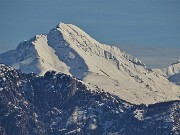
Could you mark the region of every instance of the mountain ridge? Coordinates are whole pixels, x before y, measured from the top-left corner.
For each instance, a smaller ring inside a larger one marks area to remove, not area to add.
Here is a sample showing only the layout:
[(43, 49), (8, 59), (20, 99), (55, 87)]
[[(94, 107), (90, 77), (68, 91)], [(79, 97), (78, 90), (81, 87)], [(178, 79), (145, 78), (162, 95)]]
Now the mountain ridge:
[(165, 76), (169, 77), (175, 74), (180, 73), (180, 60), (176, 62), (171, 64), (170, 66), (160, 69), (154, 69), (155, 72), (156, 70), (156, 72)]
[(176, 62), (171, 64), (170, 66), (160, 69), (152, 69), (159, 74), (163, 75), (164, 76), (169, 80), (174, 83), (180, 85), (180, 60)]
[(37, 35), (33, 38), (27, 41), (22, 42), (15, 50), (1, 54), (0, 57), (0, 62), (5, 64), (10, 65), (26, 73), (33, 72), (42, 75), (49, 70), (59, 71), (69, 75), (75, 76), (77, 78), (87, 83), (93, 87), (97, 86), (105, 91), (118, 96), (122, 99), (132, 103), (141, 104), (151, 104), (159, 102), (174, 100), (179, 100), (180, 91), (180, 87), (177, 86), (170, 82), (164, 77), (147, 68), (144, 63), (125, 52), (116, 47), (102, 44), (92, 38), (86, 33), (76, 26), (69, 24), (60, 23), (56, 28), (51, 29), (49, 33), (44, 35)]
[(142, 135), (146, 134), (147, 135), (161, 134), (166, 135), (172, 134), (173, 135), (178, 135), (180, 129), (179, 120), (180, 110), (179, 101), (173, 101), (148, 105), (134, 105), (122, 100), (117, 96), (103, 91), (98, 88), (94, 89), (89, 89), (79, 80), (63, 73), (58, 73), (53, 71), (49, 71), (44, 74), (44, 76), (39, 76), (33, 73), (26, 74), (9, 66), (5, 66), (4, 64), (0, 64), (0, 134), (5, 135), (14, 135), (14, 133), (20, 135), (57, 135), (55, 134), (63, 135), (65, 134), (70, 135), (81, 134), (96, 135), (100, 134), (104, 135), (111, 134), (119, 134), (130, 135), (135, 134)]

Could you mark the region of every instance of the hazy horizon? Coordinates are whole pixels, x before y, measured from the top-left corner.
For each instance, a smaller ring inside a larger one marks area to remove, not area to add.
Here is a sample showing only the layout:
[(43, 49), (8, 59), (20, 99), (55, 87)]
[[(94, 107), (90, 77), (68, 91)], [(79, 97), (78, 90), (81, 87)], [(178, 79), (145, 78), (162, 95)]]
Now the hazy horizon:
[[(23, 40), (27, 40), (37, 34), (47, 33), (60, 22), (75, 24), (99, 42), (111, 45), (115, 45), (122, 49), (124, 49), (141, 59), (150, 67), (162, 67), (166, 66), (175, 60), (180, 58), (180, 53), (178, 54), (180, 47), (180, 7), (180, 1), (176, 0), (161, 0), (157, 1), (153, 0), (150, 1), (146, 0), (113, 0), (115, 1), (104, 0), (103, 2), (95, 0), (89, 1), (79, 0), (75, 1), (71, 0), (67, 1), (59, 0), (52, 1), (42, 0), (37, 1), (33, 0), (29, 1), (18, 0), (14, 1), (8, 0), (0, 0), (0, 19), (1, 17), (0, 26), (1, 29), (0, 34), (0, 53), (13, 49)], [(147, 50), (154, 47), (154, 54), (151, 55), (152, 51)], [(158, 54), (159, 61), (153, 55)], [(157, 64), (153, 65), (151, 64), (154, 59)], [(148, 52), (148, 58), (144, 56)], [(162, 48), (160, 52), (158, 48)], [(172, 50), (169, 52), (164, 50)]]

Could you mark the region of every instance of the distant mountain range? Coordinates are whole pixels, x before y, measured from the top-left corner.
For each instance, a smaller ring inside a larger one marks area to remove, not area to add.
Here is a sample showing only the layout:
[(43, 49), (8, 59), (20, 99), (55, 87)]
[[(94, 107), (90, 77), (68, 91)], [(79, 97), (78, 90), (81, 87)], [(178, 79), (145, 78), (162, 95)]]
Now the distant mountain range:
[(16, 49), (0, 54), (0, 70), (0, 134), (5, 135), (63, 135), (67, 134), (72, 135), (82, 135), (86, 134), (93, 135), (115, 135), (178, 135), (180, 131), (180, 86), (178, 85), (180, 81), (180, 63), (178, 62), (171, 65), (170, 67), (162, 69), (151, 69), (138, 59), (116, 47), (102, 44), (92, 38), (79, 28), (71, 24), (60, 23), (47, 34), (37, 35), (29, 40), (21, 42)]
[(174, 63), (168, 67), (167, 68), (159, 69), (154, 69), (154, 71), (166, 77), (172, 82), (176, 83), (176, 84), (180, 85), (180, 60), (178, 61), (175, 63)]

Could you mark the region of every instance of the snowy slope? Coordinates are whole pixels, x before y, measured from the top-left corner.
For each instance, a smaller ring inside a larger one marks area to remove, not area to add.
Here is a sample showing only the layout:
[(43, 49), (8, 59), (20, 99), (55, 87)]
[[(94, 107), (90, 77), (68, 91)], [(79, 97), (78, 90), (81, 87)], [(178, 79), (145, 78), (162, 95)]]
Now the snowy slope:
[(26, 73), (33, 72), (43, 75), (47, 70), (53, 70), (57, 71), (57, 69), (63, 72), (68, 74), (68, 68), (63, 62), (59, 61), (58, 57), (54, 54), (54, 50), (47, 44), (47, 35), (37, 35), (31, 39), (30, 40), (21, 42), (15, 50), (12, 50), (5, 53), (1, 54), (0, 58), (0, 62), (3, 63), (10, 65), (11, 65), (17, 69), (21, 69), (24, 72), (28, 72)]
[(149, 69), (139, 60), (130, 55), (116, 47), (103, 44), (96, 41), (83, 31), (77, 27), (71, 24), (60, 23), (57, 27), (51, 30), (48, 34), (44, 35), (38, 35), (31, 39), (23, 42), (18, 46), (16, 50), (11, 51), (4, 53), (0, 55), (0, 63), (4, 63), (10, 65), (27, 73), (30, 72), (34, 72), (43, 75), (46, 71), (51, 70), (59, 71), (76, 77), (88, 83), (93, 87), (97, 86), (105, 91), (118, 96), (122, 99), (135, 104), (149, 104), (164, 101), (175, 100), (179, 100), (180, 92), (180, 87), (177, 86), (170, 82), (164, 77), (156, 73)]

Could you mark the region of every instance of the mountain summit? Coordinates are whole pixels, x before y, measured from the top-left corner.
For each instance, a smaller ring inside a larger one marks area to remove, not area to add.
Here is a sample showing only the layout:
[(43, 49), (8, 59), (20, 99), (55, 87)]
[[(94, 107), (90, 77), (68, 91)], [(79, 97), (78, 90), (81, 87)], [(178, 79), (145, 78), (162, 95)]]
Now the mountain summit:
[(71, 75), (87, 83), (91, 87), (99, 87), (105, 91), (115, 95), (128, 102), (135, 104), (152, 104), (154, 103), (172, 100), (179, 100), (180, 94), (180, 87), (173, 84), (174, 83), (169, 82), (167, 78), (163, 76), (158, 74), (145, 66), (145, 64), (136, 58), (114, 46), (110, 46), (100, 43), (92, 38), (87, 34), (79, 28), (71, 24), (59, 23), (57, 27), (50, 30), (48, 34), (37, 35), (29, 40), (21, 42), (16, 49), (0, 54), (0, 63), (4, 63), (12, 66), (26, 73), (34, 72), (42, 76), (46, 71), (51, 70), (62, 72), (66, 74)]

